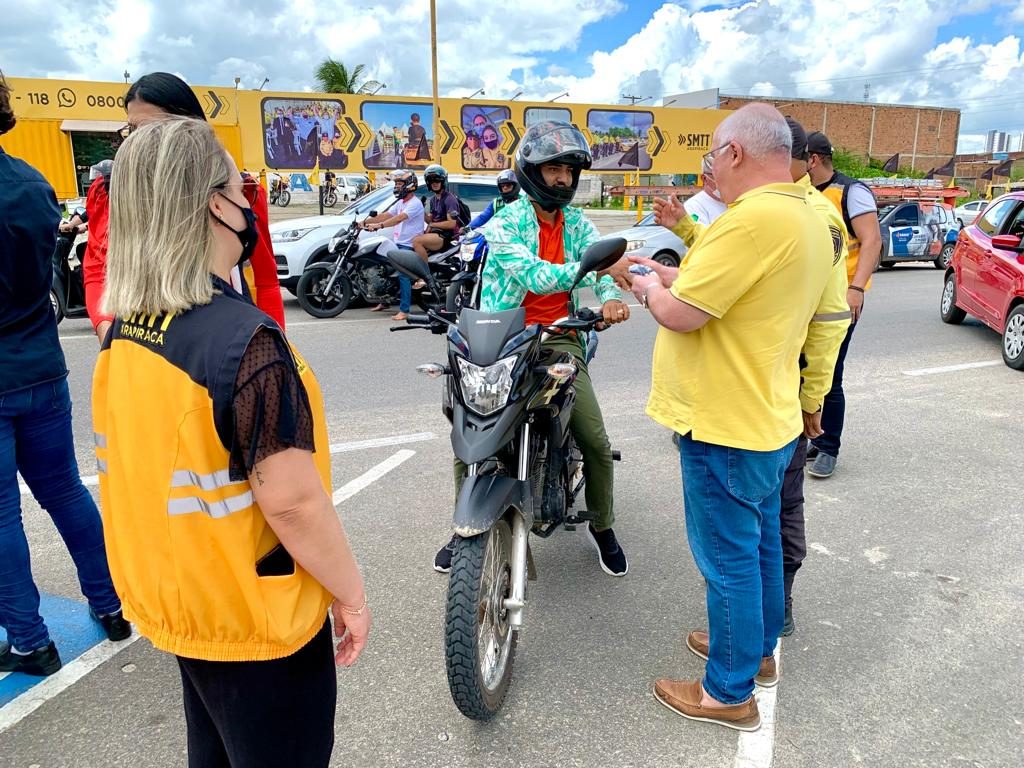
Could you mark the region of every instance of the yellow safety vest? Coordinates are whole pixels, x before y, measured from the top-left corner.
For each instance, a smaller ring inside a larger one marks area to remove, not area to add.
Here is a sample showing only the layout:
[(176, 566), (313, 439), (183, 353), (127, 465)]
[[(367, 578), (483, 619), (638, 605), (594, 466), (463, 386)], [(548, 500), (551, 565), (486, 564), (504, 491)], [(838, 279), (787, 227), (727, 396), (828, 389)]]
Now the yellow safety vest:
[[(280, 543), (254, 499), (248, 479), (234, 480), (229, 476), (229, 456), (234, 434), (232, 402), (238, 366), (251, 338), (263, 326), (280, 332), (275, 323), (221, 280), (213, 278), (219, 291), (211, 303), (178, 315), (119, 317), (98, 359), (93, 380), (93, 415), (102, 512), (110, 570), (126, 616), (159, 649), (185, 657), (217, 661), (256, 661), (287, 657), (305, 645), (323, 627), (331, 595), (296, 563), (289, 575), (258, 576), (256, 563)], [(312, 410), (316, 451), (313, 455), (326, 493), (331, 494), (330, 459), (321, 392), (310, 367), (295, 353), (296, 364)]]
[[(848, 283), (852, 282), (858, 266), (860, 250), (860, 243), (853, 229), (851, 220), (847, 210), (847, 196), (850, 185), (861, 182), (837, 172), (827, 186), (819, 189), (833, 204), (841, 214), (846, 225), (848, 236), (847, 248), (848, 252), (847, 261), (847, 275)], [(869, 288), (871, 283), (870, 278), (865, 288)]]

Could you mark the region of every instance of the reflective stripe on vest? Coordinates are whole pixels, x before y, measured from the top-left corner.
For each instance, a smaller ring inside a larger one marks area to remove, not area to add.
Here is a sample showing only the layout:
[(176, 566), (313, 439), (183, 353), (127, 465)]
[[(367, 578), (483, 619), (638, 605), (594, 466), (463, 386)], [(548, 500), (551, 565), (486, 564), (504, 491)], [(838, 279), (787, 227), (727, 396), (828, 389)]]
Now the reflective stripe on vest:
[(254, 502), (253, 492), (250, 490), (240, 494), (220, 501), (208, 502), (198, 497), (189, 497), (168, 500), (168, 515), (182, 515), (203, 512), (215, 519), (220, 519), (253, 506)]

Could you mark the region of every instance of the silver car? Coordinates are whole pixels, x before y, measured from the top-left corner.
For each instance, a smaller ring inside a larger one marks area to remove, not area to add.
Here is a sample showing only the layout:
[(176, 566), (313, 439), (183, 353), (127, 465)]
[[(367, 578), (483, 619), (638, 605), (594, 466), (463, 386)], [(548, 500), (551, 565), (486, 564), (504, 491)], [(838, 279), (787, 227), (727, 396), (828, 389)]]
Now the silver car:
[(678, 266), (687, 249), (682, 240), (670, 230), (654, 223), (654, 213), (650, 213), (633, 227), (610, 234), (604, 237), (621, 237), (627, 241), (626, 255), (635, 255), (645, 257), (673, 267)]

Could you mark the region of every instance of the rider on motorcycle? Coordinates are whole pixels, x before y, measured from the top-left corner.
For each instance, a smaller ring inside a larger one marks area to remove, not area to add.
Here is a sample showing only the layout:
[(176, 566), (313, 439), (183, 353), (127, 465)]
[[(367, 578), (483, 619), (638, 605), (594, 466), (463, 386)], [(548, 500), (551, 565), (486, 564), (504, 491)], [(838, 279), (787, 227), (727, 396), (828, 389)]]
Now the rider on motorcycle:
[[(570, 207), (582, 171), (591, 168), (592, 158), (587, 141), (578, 129), (562, 121), (543, 121), (526, 131), (515, 158), (515, 174), (527, 195), (502, 207), (488, 226), (490, 253), (481, 278), (480, 310), (488, 313), (525, 307), (527, 324), (550, 325), (566, 315), (570, 287), (574, 282), (582, 253), (600, 237), (595, 227), (578, 208)], [(613, 532), (613, 453), (586, 363), (585, 342), (574, 332), (549, 337), (543, 345), (554, 352), (571, 352), (578, 368), (575, 384), (576, 399), (569, 426), (583, 456), (587, 510), (599, 516), (587, 527), (587, 536), (598, 551), (600, 567), (611, 576), (625, 576), (629, 566)], [(604, 323), (612, 324), (628, 320), (629, 310), (610, 276), (596, 279), (591, 275), (583, 281), (594, 288), (601, 303)], [(442, 573), (450, 570), (455, 537), (436, 554), (434, 568)], [(466, 467), (456, 462), (456, 486), (460, 486)]]
[(427, 261), (429, 254), (447, 250), (451, 245), (461, 226), (458, 217), (460, 209), (459, 200), (447, 187), (448, 173), (442, 166), (435, 164), (430, 166), (425, 170), (424, 179), (427, 187), (433, 194), (429, 204), (429, 211), (426, 219), (429, 230), (415, 238), (413, 247), (422, 260)]
[(512, 169), (505, 169), (498, 174), (497, 181), (497, 187), (500, 195), (490, 203), (487, 208), (471, 221), (468, 228), (472, 230), (478, 229), (490, 221), (494, 215), (506, 205), (519, 199), (521, 192), (521, 187)]
[[(416, 174), (407, 170), (399, 170), (392, 174), (395, 197), (399, 200), (389, 209), (364, 220), (362, 224), (364, 229), (371, 232), (378, 231), (387, 227), (394, 227), (394, 241), (398, 248), (406, 250), (414, 250), (413, 246), (414, 238), (423, 232), (424, 224), (424, 207), (415, 194), (418, 186)], [(400, 274), (400, 311), (391, 318), (396, 321), (401, 321), (406, 319), (411, 308), (412, 296), (412, 283), (408, 277)], [(381, 303), (371, 311), (381, 311), (386, 307)]]

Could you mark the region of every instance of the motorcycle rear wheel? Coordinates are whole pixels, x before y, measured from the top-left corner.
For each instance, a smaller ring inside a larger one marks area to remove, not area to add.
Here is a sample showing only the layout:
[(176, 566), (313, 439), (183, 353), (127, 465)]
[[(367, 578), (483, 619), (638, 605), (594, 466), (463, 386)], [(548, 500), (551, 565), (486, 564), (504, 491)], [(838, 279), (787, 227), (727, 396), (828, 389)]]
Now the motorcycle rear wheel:
[(490, 720), (502, 706), (511, 680), (518, 633), (510, 627), (504, 601), (509, 596), (511, 583), (512, 532), (507, 514), (487, 532), (475, 537), (459, 539), (455, 549), (449, 581), (445, 623), (445, 646), (447, 677), (452, 698), (459, 710), (468, 718), (481, 721)]
[(330, 278), (331, 272), (325, 267), (306, 268), (299, 279), (295, 292), (300, 306), (311, 316), (323, 319), (336, 317), (346, 310), (352, 298), (352, 285), (347, 275), (339, 273), (328, 295), (323, 295), (323, 287)]

